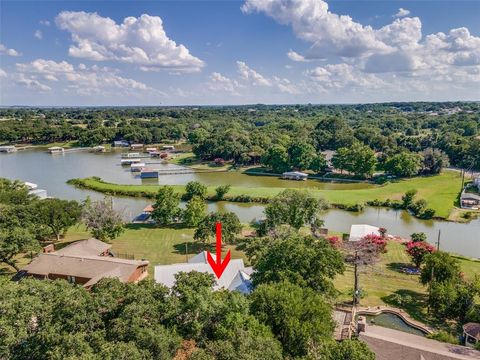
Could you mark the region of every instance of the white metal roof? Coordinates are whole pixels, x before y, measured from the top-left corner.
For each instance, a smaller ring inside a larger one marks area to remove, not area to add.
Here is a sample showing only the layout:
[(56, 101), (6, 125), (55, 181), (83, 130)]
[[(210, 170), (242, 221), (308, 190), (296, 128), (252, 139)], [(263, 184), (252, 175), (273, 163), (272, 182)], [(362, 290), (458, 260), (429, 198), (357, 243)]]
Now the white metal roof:
[(349, 240), (352, 241), (358, 241), (360, 240), (367, 235), (381, 235), (378, 227), (373, 226), (365, 224), (353, 224), (355, 225), (351, 225), (350, 232)]
[(163, 284), (169, 288), (173, 287), (175, 283), (175, 275), (181, 272), (186, 272), (186, 273), (194, 271), (205, 273), (213, 274), (216, 281), (215, 290), (222, 288), (226, 289), (242, 291), (250, 287), (250, 276), (246, 270), (242, 259), (234, 259), (230, 261), (220, 278), (217, 278), (210, 265), (202, 260), (205, 252), (203, 252), (190, 259), (188, 263), (180, 263), (169, 265), (161, 265), (155, 266), (154, 276), (155, 282)]

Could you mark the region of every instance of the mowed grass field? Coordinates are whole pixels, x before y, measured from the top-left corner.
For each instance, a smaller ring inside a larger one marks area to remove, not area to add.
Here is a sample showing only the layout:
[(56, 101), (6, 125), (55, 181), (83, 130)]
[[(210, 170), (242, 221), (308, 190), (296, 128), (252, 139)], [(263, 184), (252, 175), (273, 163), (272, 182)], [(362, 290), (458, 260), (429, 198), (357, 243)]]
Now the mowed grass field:
[[(430, 207), (436, 210), (436, 217), (448, 218), (455, 206), (456, 201), (461, 188), (461, 176), (459, 172), (451, 171), (444, 171), (440, 175), (399, 180), (386, 184), (363, 189), (328, 190), (312, 188), (308, 190), (311, 194), (319, 198), (323, 198), (332, 203), (349, 205), (378, 199), (383, 200), (389, 199), (398, 201), (407, 190), (417, 189), (417, 199), (425, 199)], [(154, 185), (123, 185), (104, 182), (94, 178), (86, 178), (81, 180), (83, 186), (89, 189), (113, 195), (127, 192), (131, 195), (141, 196), (145, 194), (152, 196), (157, 192), (160, 186)], [(248, 195), (252, 197), (272, 197), (285, 189), (280, 187), (254, 187), (232, 186), (228, 194), (230, 196)], [(186, 188), (182, 185), (173, 185), (177, 191), (183, 193)], [(208, 195), (214, 195), (215, 186), (208, 186)]]

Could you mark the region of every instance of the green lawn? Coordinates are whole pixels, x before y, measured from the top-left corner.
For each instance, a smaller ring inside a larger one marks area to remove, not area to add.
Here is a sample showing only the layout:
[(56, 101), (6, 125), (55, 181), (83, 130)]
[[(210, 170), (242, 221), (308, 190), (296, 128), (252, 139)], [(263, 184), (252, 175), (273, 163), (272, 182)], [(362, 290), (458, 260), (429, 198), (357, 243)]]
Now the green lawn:
[[(381, 200), (392, 199), (400, 200), (402, 195), (409, 190), (414, 189), (418, 190), (417, 199), (423, 198), (428, 202), (428, 206), (435, 209), (437, 217), (448, 218), (454, 208), (461, 186), (461, 180), (460, 173), (452, 171), (444, 171), (441, 175), (433, 176), (399, 180), (386, 184), (363, 189), (335, 190), (329, 190), (313, 189), (309, 190), (314, 196), (321, 197), (334, 204), (347, 204), (363, 203), (367, 201), (377, 199)], [(156, 185), (124, 185), (108, 183), (91, 178), (79, 179), (81, 186), (112, 195), (119, 194), (134, 196), (144, 196), (153, 197), (160, 187)], [(235, 196), (247, 194), (252, 197), (272, 197), (285, 189), (277, 187), (251, 187), (232, 186), (228, 195)], [(178, 192), (184, 192), (184, 185), (173, 185)], [(209, 185), (208, 190), (209, 195), (214, 195), (214, 187)]]
[[(189, 258), (203, 250), (200, 244), (193, 241), (193, 229), (159, 228), (147, 225), (140, 225), (134, 224), (128, 225), (126, 231), (119, 237), (112, 242), (112, 250), (121, 256), (125, 255), (132, 256), (136, 259), (146, 259), (150, 261), (150, 275), (153, 276), (153, 266), (158, 265), (186, 262), (186, 258), (185, 251), (187, 246)], [(77, 227), (69, 231), (64, 242), (67, 242), (89, 238), (89, 234), (85, 231), (83, 227)], [(228, 249), (232, 251), (232, 258), (243, 258), (246, 262), (246, 258), (242, 252), (236, 250), (234, 246), (228, 246), (224, 248), (224, 255)]]

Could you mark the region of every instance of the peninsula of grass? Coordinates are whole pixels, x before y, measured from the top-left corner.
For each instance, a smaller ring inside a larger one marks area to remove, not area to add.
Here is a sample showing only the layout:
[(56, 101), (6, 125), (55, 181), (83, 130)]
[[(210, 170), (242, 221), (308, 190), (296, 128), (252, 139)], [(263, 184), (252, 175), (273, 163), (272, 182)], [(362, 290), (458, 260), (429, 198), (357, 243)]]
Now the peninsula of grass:
[[(377, 199), (383, 201), (388, 199), (393, 200), (401, 200), (402, 195), (407, 191), (413, 189), (418, 190), (416, 199), (425, 199), (430, 207), (435, 209), (437, 218), (448, 219), (454, 208), (461, 186), (461, 178), (460, 173), (453, 171), (444, 171), (439, 175), (398, 180), (382, 185), (378, 185), (363, 189), (338, 189), (332, 190), (312, 188), (308, 190), (313, 196), (325, 199), (335, 205), (349, 205), (360, 204)], [(67, 182), (78, 187), (95, 191), (114, 196), (124, 196), (153, 198), (161, 185), (131, 185), (110, 183), (96, 177), (91, 177), (80, 179), (72, 179)], [(281, 187), (258, 187), (232, 186), (224, 201), (249, 201), (264, 202), (286, 189)], [(208, 186), (208, 195), (210, 199), (214, 199), (216, 186)], [(185, 190), (185, 185), (173, 185), (176, 191), (183, 194)]]

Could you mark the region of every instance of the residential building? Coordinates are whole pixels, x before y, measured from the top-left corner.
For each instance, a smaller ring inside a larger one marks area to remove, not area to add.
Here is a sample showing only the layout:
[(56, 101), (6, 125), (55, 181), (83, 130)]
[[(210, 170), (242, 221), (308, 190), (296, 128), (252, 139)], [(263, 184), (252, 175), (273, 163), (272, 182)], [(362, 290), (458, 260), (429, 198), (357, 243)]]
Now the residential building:
[(54, 246), (50, 245), (44, 248), (44, 252), (40, 254), (35, 258), (17, 274), (16, 278), (21, 278), (25, 276), (31, 276), (40, 279), (64, 279), (83, 286), (88, 289), (103, 278), (116, 278), (123, 282), (138, 282), (148, 276), (148, 261), (127, 260), (114, 257), (111, 251), (111, 245), (93, 238), (86, 240), (78, 241), (63, 248), (55, 251)]
[[(216, 277), (210, 265), (207, 260), (207, 252), (203, 251), (192, 258), (186, 263), (180, 263), (169, 265), (163, 265), (155, 266), (155, 273), (154, 278), (157, 283), (161, 283), (169, 288), (173, 287), (175, 283), (175, 275), (182, 272), (190, 272), (195, 271), (214, 275), (216, 282), (214, 286), (214, 290), (225, 289), (232, 291), (238, 291), (245, 294), (250, 293), (252, 287), (251, 282), (251, 275), (254, 270), (250, 267), (245, 267), (242, 259), (231, 259), (220, 278)], [(211, 255), (215, 258), (215, 254)]]
[(474, 209), (472, 210), (480, 209), (480, 194), (477, 194), (463, 191), (461, 195), (460, 200), (461, 208), (466, 209)]

